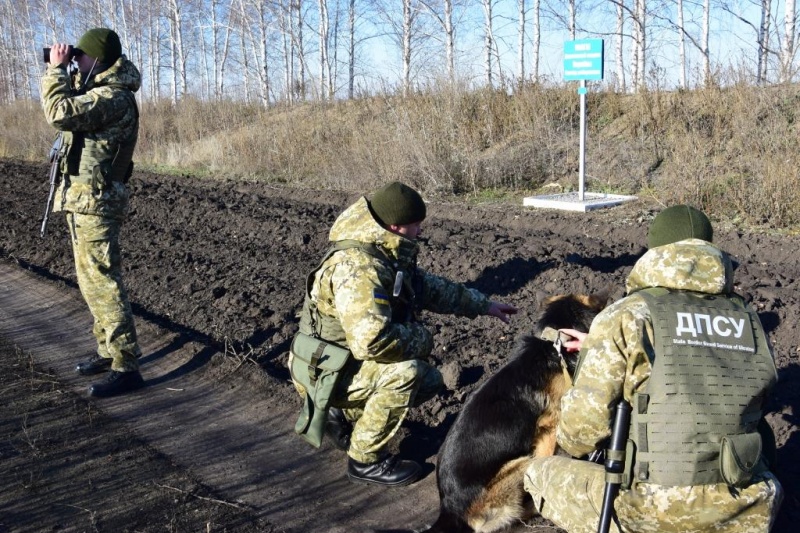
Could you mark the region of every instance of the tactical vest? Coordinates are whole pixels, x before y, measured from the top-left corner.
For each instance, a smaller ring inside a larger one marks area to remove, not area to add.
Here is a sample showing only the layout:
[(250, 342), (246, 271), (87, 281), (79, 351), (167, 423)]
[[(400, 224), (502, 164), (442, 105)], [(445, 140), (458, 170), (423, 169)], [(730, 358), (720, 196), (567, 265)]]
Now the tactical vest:
[(327, 261), (334, 253), (348, 249), (355, 248), (377, 259), (391, 268), (395, 279), (395, 288), (389, 296), (393, 322), (403, 322), (412, 320), (415, 312), (419, 309), (420, 301), (416, 294), (421, 294), (421, 288), (413, 286), (415, 281), (420, 281), (418, 276), (412, 276), (412, 280), (403, 278), (398, 281), (398, 276), (403, 274), (398, 263), (392, 259), (376, 245), (353, 240), (343, 240), (337, 242), (328, 250), (318, 266), (308, 276), (306, 282), (306, 292), (299, 327), (300, 332), (321, 339), (344, 346), (347, 345), (345, 333), (339, 321), (334, 317), (320, 313), (311, 293), (316, 275)]
[(65, 157), (62, 164), (62, 173), (71, 182), (93, 186), (97, 186), (100, 181), (107, 182), (119, 181), (126, 184), (133, 171), (133, 155), (138, 139), (138, 124), (139, 116), (138, 107), (133, 92), (126, 90), (122, 92), (128, 97), (134, 110), (135, 118), (130, 136), (109, 151), (106, 143), (101, 143), (87, 138), (83, 132), (64, 132)]
[[(644, 388), (632, 397), (632, 414), (628, 458), (629, 482), (645, 482), (668, 486), (684, 486), (725, 483), (739, 486), (733, 478), (747, 482), (760, 461), (761, 441), (757, 429), (766, 395), (778, 379), (773, 358), (757, 314), (746, 306), (740, 297), (686, 292), (671, 292), (665, 289), (647, 289), (638, 292), (645, 300), (652, 316), (655, 356), (650, 377)], [(731, 461), (745, 473), (729, 474)]]

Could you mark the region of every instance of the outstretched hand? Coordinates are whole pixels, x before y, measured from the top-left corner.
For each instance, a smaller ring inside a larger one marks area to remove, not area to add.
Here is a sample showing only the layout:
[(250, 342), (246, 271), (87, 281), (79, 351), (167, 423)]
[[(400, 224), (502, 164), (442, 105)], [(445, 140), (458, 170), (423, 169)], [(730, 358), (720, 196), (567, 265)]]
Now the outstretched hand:
[(587, 335), (588, 334), (574, 329), (565, 328), (557, 330), (573, 338), (562, 343), (562, 345), (567, 352), (576, 352), (580, 351), (583, 342)]
[(492, 301), (489, 309), (488, 309), (486, 314), (497, 318), (505, 323), (509, 323), (510, 319), (509, 316), (517, 313), (518, 309), (511, 305)]

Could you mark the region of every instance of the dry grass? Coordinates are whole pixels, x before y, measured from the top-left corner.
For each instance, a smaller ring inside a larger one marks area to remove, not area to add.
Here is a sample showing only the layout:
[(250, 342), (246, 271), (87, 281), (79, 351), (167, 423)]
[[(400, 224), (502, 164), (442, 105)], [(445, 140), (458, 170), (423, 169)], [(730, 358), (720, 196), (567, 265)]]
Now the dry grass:
[[(144, 103), (137, 162), (154, 169), (239, 177), (325, 189), (367, 190), (386, 180), (401, 179), (432, 194), (436, 193), (482, 195), (488, 190), (527, 193), (556, 182), (568, 190), (577, 184), (578, 158), (579, 98), (573, 89), (532, 86), (513, 96), (499, 90), (429, 92), (406, 99), (387, 95), (333, 104), (308, 103), (289, 108), (264, 108), (229, 102), (211, 104), (187, 98), (175, 107), (166, 102)], [(590, 93), (588, 97), (587, 190), (649, 195), (662, 203), (691, 202), (721, 217), (738, 219), (743, 223), (787, 227), (800, 225), (800, 133), (798, 129), (800, 87), (788, 86), (760, 89), (743, 85), (686, 92), (647, 92), (640, 94)], [(0, 108), (0, 156), (43, 160), (53, 136), (37, 104), (22, 103)]]

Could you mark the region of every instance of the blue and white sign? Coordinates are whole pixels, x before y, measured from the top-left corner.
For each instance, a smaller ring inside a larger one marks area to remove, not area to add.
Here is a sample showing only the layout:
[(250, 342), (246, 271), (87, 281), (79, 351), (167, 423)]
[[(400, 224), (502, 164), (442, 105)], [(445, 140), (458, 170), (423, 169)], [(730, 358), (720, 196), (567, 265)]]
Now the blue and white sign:
[(581, 40), (566, 41), (564, 45), (564, 78), (567, 81), (580, 80), (603, 80), (604, 44), (603, 39), (586, 39)]

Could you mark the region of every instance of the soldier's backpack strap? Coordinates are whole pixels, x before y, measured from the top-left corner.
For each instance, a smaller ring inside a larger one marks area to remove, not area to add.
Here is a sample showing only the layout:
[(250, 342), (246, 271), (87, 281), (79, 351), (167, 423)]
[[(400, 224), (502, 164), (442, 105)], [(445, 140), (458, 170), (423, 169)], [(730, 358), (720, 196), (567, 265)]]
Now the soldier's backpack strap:
[(397, 267), (390, 257), (377, 246), (372, 243), (367, 243), (355, 240), (342, 240), (336, 242), (328, 249), (316, 268), (310, 272), (306, 279), (305, 298), (305, 305), (308, 306), (309, 316), (312, 329), (315, 335), (320, 335), (319, 323), (320, 323), (318, 311), (316, 305), (311, 297), (311, 292), (316, 274), (330, 257), (339, 251), (356, 248), (381, 261), (386, 263), (396, 269)]

